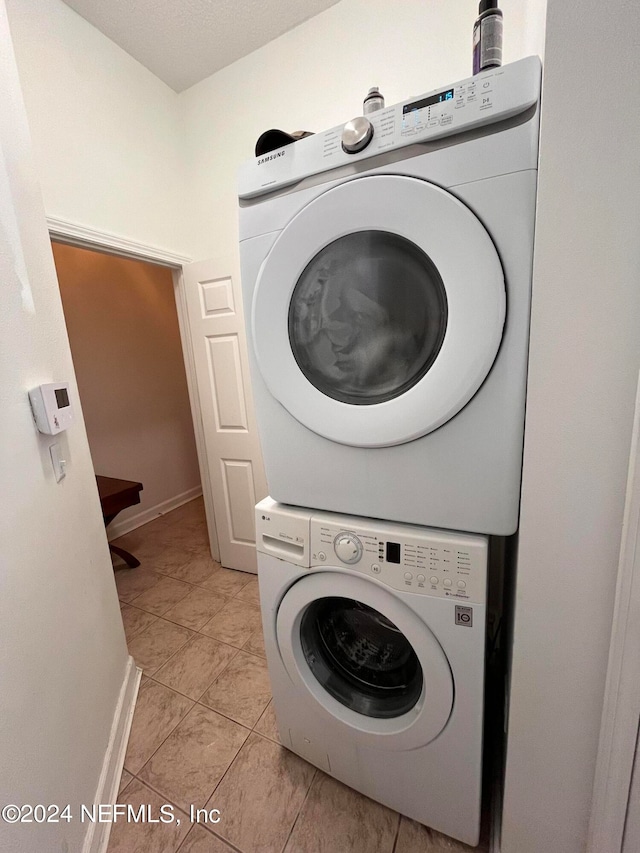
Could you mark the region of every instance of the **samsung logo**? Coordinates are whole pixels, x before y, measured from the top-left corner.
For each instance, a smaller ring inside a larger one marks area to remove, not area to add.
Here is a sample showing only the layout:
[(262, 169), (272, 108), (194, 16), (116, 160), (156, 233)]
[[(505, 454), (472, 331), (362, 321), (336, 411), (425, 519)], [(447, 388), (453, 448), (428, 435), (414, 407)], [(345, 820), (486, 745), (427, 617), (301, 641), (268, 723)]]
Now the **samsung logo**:
[(260, 165), (270, 161), (284, 156), (286, 152), (286, 148), (267, 155), (257, 160), (257, 164)]

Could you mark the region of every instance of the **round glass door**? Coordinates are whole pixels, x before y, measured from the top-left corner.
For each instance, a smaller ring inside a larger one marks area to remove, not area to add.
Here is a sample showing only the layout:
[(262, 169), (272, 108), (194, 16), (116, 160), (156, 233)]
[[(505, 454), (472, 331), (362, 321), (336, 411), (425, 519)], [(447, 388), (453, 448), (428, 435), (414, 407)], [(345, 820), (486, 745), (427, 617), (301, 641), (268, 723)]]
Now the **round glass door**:
[(383, 447), (409, 442), (441, 427), (466, 405), (487, 377), (500, 346), (506, 311), (506, 294), (501, 263), (490, 236), (473, 212), (446, 190), (419, 179), (396, 175), (356, 177), (322, 193), (293, 216), (274, 242), (258, 273), (252, 302), (251, 333), (256, 361), (270, 393), (300, 423), (329, 440), (360, 447)]
[(417, 702), (422, 692), (423, 674), (418, 658), (410, 643), (395, 624), (375, 609), (355, 600), (337, 597), (326, 597), (313, 602), (307, 609), (300, 623), (300, 636), (303, 653), (313, 675), (330, 694), (345, 706), (363, 715), (378, 718), (391, 718), (407, 713)]
[(412, 749), (428, 743), (442, 731), (452, 710), (454, 698), (453, 676), (446, 655), (425, 620), (399, 599), (395, 592), (374, 581), (355, 573), (327, 568), (300, 578), (287, 591), (277, 609), (276, 632), (278, 649), (303, 714), (305, 708), (326, 718), (327, 724), (344, 724), (361, 743), (384, 743), (386, 748)]
[(305, 268), (293, 291), (289, 312), (289, 338), (294, 356), (305, 377), (324, 394), (336, 400), (357, 405), (370, 405), (390, 400), (404, 393), (422, 379), (438, 355), (446, 330), (447, 300), (442, 279), (431, 259), (418, 246), (399, 235), (382, 231), (361, 231), (341, 237), (322, 249)]

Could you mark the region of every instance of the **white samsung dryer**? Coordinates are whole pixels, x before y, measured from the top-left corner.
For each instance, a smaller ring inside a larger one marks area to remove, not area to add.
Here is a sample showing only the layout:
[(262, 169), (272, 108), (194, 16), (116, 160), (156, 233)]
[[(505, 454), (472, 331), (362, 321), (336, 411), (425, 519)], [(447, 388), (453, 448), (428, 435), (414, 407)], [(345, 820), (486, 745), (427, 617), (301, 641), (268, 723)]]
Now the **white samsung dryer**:
[(267, 498), (256, 507), (258, 572), (264, 635), (276, 718), (282, 744), (345, 784), (405, 815), (471, 845), (477, 845), (480, 832), (488, 538), (282, 506)]
[(240, 174), (240, 256), (254, 396), (270, 495), (280, 502), (384, 519), (505, 536), (517, 529), (522, 453), (537, 169), (540, 63), (534, 56), (385, 109), (337, 128), (311, 136), (246, 163)]

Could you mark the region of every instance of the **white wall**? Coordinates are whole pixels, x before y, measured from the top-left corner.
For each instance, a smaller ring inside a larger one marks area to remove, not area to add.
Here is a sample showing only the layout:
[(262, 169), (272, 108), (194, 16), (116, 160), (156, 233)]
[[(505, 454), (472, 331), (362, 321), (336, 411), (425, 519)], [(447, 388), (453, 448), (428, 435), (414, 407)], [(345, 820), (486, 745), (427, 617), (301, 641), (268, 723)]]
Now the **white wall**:
[(640, 22), (635, 5), (621, 0), (606, 8), (594, 0), (577, 3), (549, 0), (544, 78), (538, 218), (535, 257), (534, 288), (507, 765), (502, 853), (578, 853), (585, 849), (611, 627), (637, 375), (640, 364), (640, 130), (635, 105), (638, 101)]
[[(180, 101), (186, 133), (187, 194), (190, 208), (190, 232), (186, 249), (193, 258), (208, 258), (237, 247), (237, 209), (236, 176), (238, 165), (253, 156), (256, 138), (266, 129), (323, 131), (361, 113), (363, 99), (371, 86), (378, 85), (388, 105), (471, 75), (471, 37), (478, 6), (476, 0), (405, 0), (400, 4), (382, 0), (345, 0), (181, 94)], [(538, 8), (541, 1), (504, 0), (505, 36), (505, 62), (525, 56), (525, 38), (530, 48), (535, 40), (527, 35), (525, 18)]]
[(523, 56), (532, 55), (537, 55), (544, 59), (546, 28), (547, 0), (522, 0), (520, 8), (520, 33), (521, 43), (520, 47)]
[[(179, 96), (60, 0), (6, 0), (47, 215), (201, 259), (227, 252), (237, 244), (235, 179), (238, 164), (252, 155), (256, 138), (267, 128), (323, 130), (359, 113), (364, 96), (371, 85), (379, 85), (389, 104), (469, 75), (471, 67), (471, 36), (478, 0), (404, 0), (400, 5), (386, 0), (345, 0)], [(544, 0), (502, 0), (505, 17), (505, 62), (540, 50)]]
[(140, 503), (121, 512), (110, 528), (110, 537), (125, 523), (142, 523), (199, 493), (200, 479), (171, 269), (165, 267), (54, 243), (53, 252), (76, 375), (82, 403), (94, 470), (101, 475), (143, 482)]
[[(69, 462), (68, 477), (60, 484), (55, 483), (48, 452), (50, 441), (35, 431), (26, 390), (40, 383), (64, 379), (71, 381), (71, 397), (77, 404), (77, 393), (38, 182), (30, 157), (30, 143), (5, 12), (4, 2), (0, 2), (0, 277), (3, 297), (0, 318), (0, 408), (2, 412), (2, 440), (0, 448), (0, 609), (0, 803), (70, 803), (77, 812), (80, 802), (93, 802), (127, 660), (125, 640), (81, 411), (72, 427), (58, 439)], [(32, 853), (36, 850), (78, 851), (88, 826), (76, 820), (67, 823), (24, 826), (0, 822), (0, 848), (7, 853)]]
[(179, 251), (183, 243), (181, 207), (182, 179), (182, 140), (176, 93), (59, 0), (7, 0), (10, 23), (47, 215), (52, 216), (168, 250)]

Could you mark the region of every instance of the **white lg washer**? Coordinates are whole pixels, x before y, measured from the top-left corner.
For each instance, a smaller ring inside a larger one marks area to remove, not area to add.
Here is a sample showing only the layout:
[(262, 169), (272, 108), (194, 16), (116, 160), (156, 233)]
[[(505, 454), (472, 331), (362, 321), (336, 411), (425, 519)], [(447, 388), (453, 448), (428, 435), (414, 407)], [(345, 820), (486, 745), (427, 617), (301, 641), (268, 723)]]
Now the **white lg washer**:
[(469, 844), (478, 844), (480, 826), (486, 590), (488, 538), (286, 507), (267, 498), (256, 507), (258, 571), (265, 644), (280, 740), (285, 746), (344, 783), (399, 812)]
[(517, 529), (522, 450), (537, 163), (540, 62), (534, 56), (371, 114), (367, 119), (312, 136), (247, 163), (240, 175), (240, 249), (254, 395), (270, 495), (281, 502), (385, 519), (507, 536)]

